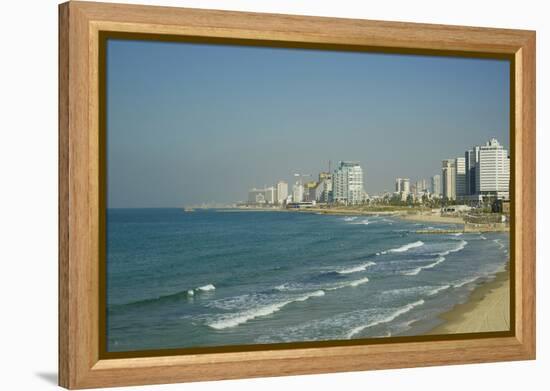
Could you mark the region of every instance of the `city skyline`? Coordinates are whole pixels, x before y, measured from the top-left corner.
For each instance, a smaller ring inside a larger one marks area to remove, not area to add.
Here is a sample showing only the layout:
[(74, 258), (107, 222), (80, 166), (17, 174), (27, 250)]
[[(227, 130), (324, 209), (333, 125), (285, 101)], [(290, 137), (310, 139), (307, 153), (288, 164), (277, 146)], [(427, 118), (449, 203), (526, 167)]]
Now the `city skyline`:
[(496, 137), (505, 147), (509, 147), (509, 62), (497, 60), (285, 49), (109, 40), (107, 54), (107, 155), (108, 207), (166, 207), (207, 202), (229, 203), (246, 199), (246, 189), (286, 181), (291, 186), (294, 172), (316, 175), (327, 170), (329, 159), (334, 166), (340, 160), (360, 161), (365, 171), (365, 193), (376, 194), (394, 189), (393, 179), (400, 177), (430, 180), (438, 171), (442, 159), (463, 157), (463, 148)]
[[(276, 186), (271, 185), (260, 188), (255, 187), (248, 190), (248, 200), (238, 203), (242, 206), (259, 206), (263, 205), (285, 207), (300, 204), (304, 206), (311, 203), (352, 205), (373, 201), (396, 199), (402, 202), (422, 202), (424, 195), (430, 199), (437, 198), (446, 201), (457, 201), (464, 203), (479, 204), (493, 197), (500, 200), (509, 200), (510, 165), (508, 151), (496, 138), (492, 138), (484, 144), (475, 145), (465, 150), (464, 157), (442, 159), (441, 174), (435, 174), (428, 180), (418, 176), (415, 182), (409, 178), (395, 177), (394, 190), (375, 194), (365, 192), (364, 168), (356, 161), (339, 161), (334, 172), (330, 168), (330, 162), (328, 171), (318, 171), (318, 181), (309, 174), (294, 174), (295, 180), (292, 193), (288, 193), (288, 182), (279, 180)], [(281, 194), (281, 183), (285, 186), (284, 194)]]

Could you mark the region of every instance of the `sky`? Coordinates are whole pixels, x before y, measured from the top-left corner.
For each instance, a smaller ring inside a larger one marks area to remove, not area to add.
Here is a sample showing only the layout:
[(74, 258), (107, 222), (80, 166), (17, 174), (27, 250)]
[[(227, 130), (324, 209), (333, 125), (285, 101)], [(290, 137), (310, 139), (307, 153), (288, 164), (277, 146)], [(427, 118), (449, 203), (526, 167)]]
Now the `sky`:
[(505, 60), (238, 46), (109, 39), (107, 47), (107, 204), (109, 208), (132, 207), (178, 207), (206, 202), (227, 203), (246, 200), (249, 188), (275, 184), (279, 179), (292, 183), (294, 172), (316, 176), (341, 160), (359, 161), (364, 171), (365, 191), (370, 195), (393, 190), (395, 177), (410, 177), (412, 182), (441, 173), (441, 160), (464, 156), (465, 150), (495, 137), (509, 150), (509, 62)]

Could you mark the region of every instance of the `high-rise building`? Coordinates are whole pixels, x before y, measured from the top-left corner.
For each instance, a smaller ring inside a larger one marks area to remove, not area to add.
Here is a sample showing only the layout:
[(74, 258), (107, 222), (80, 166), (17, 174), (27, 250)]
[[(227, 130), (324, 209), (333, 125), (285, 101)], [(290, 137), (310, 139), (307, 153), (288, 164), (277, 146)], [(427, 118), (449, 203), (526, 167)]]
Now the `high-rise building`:
[(315, 201), (317, 182), (313, 181), (310, 181), (304, 184), (304, 201)]
[(277, 189), (274, 187), (272, 186), (265, 189), (265, 199), (266, 203), (271, 204), (276, 204), (277, 202)]
[(474, 146), (473, 148), (465, 152), (466, 184), (466, 195), (472, 195), (476, 194), (476, 166), (479, 161), (479, 154), (480, 146)]
[(432, 184), (432, 193), (436, 196), (441, 196), (441, 176), (437, 174), (433, 176), (431, 180)]
[(498, 199), (509, 199), (510, 163), (507, 151), (494, 137), (483, 146), (480, 146), (479, 153), (479, 161), (476, 167), (476, 193), (483, 196), (494, 196)]
[(281, 205), (285, 202), (288, 196), (288, 183), (283, 181), (279, 181), (277, 184), (277, 203)]
[(402, 182), (402, 192), (406, 195), (408, 195), (410, 192), (410, 179), (408, 178), (404, 178)]
[(303, 202), (304, 200), (304, 187), (301, 181), (297, 181), (293, 186), (293, 202)]
[(455, 159), (447, 159), (442, 161), (442, 194), (443, 198), (450, 200), (456, 200), (456, 163)]
[(340, 161), (337, 168), (334, 172), (333, 177), (333, 198), (334, 202), (346, 204), (356, 204), (363, 201), (364, 185), (363, 171), (358, 162), (344, 161)]
[(416, 181), (415, 188), (415, 194), (419, 195), (420, 194), (426, 192), (426, 182), (424, 179), (420, 179)]
[(322, 203), (328, 203), (332, 201), (332, 174), (324, 172), (319, 174), (319, 180), (317, 186), (315, 190), (315, 200)]
[(456, 197), (463, 197), (467, 194), (466, 191), (466, 170), (465, 157), (457, 157), (455, 160), (456, 173), (455, 177), (456, 185), (455, 183)]
[(403, 179), (401, 178), (396, 178), (395, 183), (395, 192), (399, 192), (403, 191)]

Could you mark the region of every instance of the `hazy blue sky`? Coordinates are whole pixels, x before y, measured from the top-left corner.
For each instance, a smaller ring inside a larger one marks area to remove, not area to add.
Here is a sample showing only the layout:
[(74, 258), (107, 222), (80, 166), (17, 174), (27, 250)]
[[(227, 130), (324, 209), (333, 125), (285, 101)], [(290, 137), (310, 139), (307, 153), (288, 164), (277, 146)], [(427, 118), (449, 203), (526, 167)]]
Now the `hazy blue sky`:
[(281, 179), (291, 182), (294, 171), (315, 175), (327, 168), (329, 160), (358, 160), (365, 171), (365, 190), (370, 194), (393, 189), (395, 177), (426, 178), (439, 173), (442, 159), (464, 155), (464, 149), (496, 137), (509, 149), (509, 61), (271, 48), (114, 40), (110, 40), (107, 49), (107, 135), (108, 207), (148, 207), (179, 206), (204, 202), (229, 202), (247, 199), (248, 188), (272, 184)]

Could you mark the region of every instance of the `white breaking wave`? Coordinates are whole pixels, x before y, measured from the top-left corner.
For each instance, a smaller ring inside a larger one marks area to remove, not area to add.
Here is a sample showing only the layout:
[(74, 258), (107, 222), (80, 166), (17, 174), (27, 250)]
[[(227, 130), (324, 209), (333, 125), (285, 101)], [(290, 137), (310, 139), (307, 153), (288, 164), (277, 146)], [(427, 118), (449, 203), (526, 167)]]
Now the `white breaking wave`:
[(454, 248), (443, 252), (439, 253), (439, 255), (444, 256), (448, 255), (451, 253), (457, 252), (460, 251), (465, 248), (465, 247), (468, 243), (467, 241), (463, 240), (461, 240), (459, 244)]
[(295, 298), (263, 306), (258, 308), (252, 309), (238, 313), (232, 316), (225, 317), (218, 321), (208, 324), (209, 327), (219, 330), (234, 327), (247, 322), (258, 317), (270, 315), (280, 310), (287, 305), (296, 302), (302, 302), (307, 300), (310, 298), (324, 296), (325, 293), (322, 289), (314, 292)]
[(352, 223), (352, 224), (357, 225), (368, 225), (375, 222), (368, 219), (364, 219), (359, 221), (353, 222)]
[(473, 277), (462, 280), (454, 284), (453, 283), (453, 287), (458, 288), (473, 282), (479, 279), (480, 278), (478, 275), (477, 277)]
[(353, 329), (349, 331), (346, 337), (350, 339), (355, 335), (359, 333), (368, 328), (392, 321), (401, 315), (406, 313), (410, 311), (414, 308), (425, 303), (422, 299), (415, 302), (407, 304), (407, 305), (397, 309), (394, 313), (391, 314), (386, 317), (379, 319), (365, 325), (360, 326)]
[(348, 217), (344, 218), (344, 221), (348, 222), (353, 221), (357, 219), (357, 216), (352, 216), (354, 217)]
[(500, 249), (501, 249), (505, 248), (505, 246), (501, 241), (501, 239), (494, 239), (493, 241), (498, 245)]
[(340, 289), (348, 287), (356, 287), (365, 283), (369, 282), (369, 279), (366, 277), (360, 279), (347, 282), (343, 282), (335, 284), (329, 287), (323, 288), (326, 290), (331, 291)]
[(365, 278), (353, 281), (352, 282), (348, 284), (348, 286), (355, 287), (365, 283), (369, 281), (369, 279), (365, 277)]
[(195, 290), (200, 291), (211, 291), (216, 289), (214, 285), (212, 284), (208, 284), (203, 286), (202, 286), (195, 289)]
[(422, 270), (432, 268), (445, 261), (445, 257), (443, 256), (439, 256), (436, 260), (436, 261), (430, 264), (423, 266), (418, 267), (414, 269), (402, 272), (403, 275), (408, 275), (410, 276), (419, 274)]
[(488, 240), (487, 239), (485, 236), (481, 235), (480, 234), (480, 239), (484, 240)]
[(442, 291), (450, 288), (452, 286), (450, 285), (443, 285), (445, 286), (441, 286), (434, 289), (428, 293), (429, 296), (433, 296)]
[(274, 289), (281, 291), (291, 291), (300, 291), (310, 289), (318, 289), (322, 290), (331, 291), (340, 289), (348, 287), (355, 287), (365, 283), (370, 280), (366, 277), (360, 279), (349, 281), (338, 282), (334, 283), (316, 284), (285, 283), (275, 287)]
[(464, 234), (460, 232), (452, 234), (454, 236), (459, 237), (457, 236), (461, 236)]
[(189, 290), (186, 292), (188, 296), (194, 296), (194, 292), (193, 290)]
[(363, 264), (356, 266), (344, 269), (337, 271), (337, 273), (342, 274), (349, 274), (363, 271), (367, 269), (368, 267), (376, 265), (376, 263), (370, 261)]
[(408, 251), (410, 249), (420, 247), (424, 245), (424, 242), (420, 241), (416, 241), (416, 242), (409, 243), (400, 247), (392, 249), (378, 253), (376, 254), (387, 254), (388, 252), (395, 253), (399, 253)]

